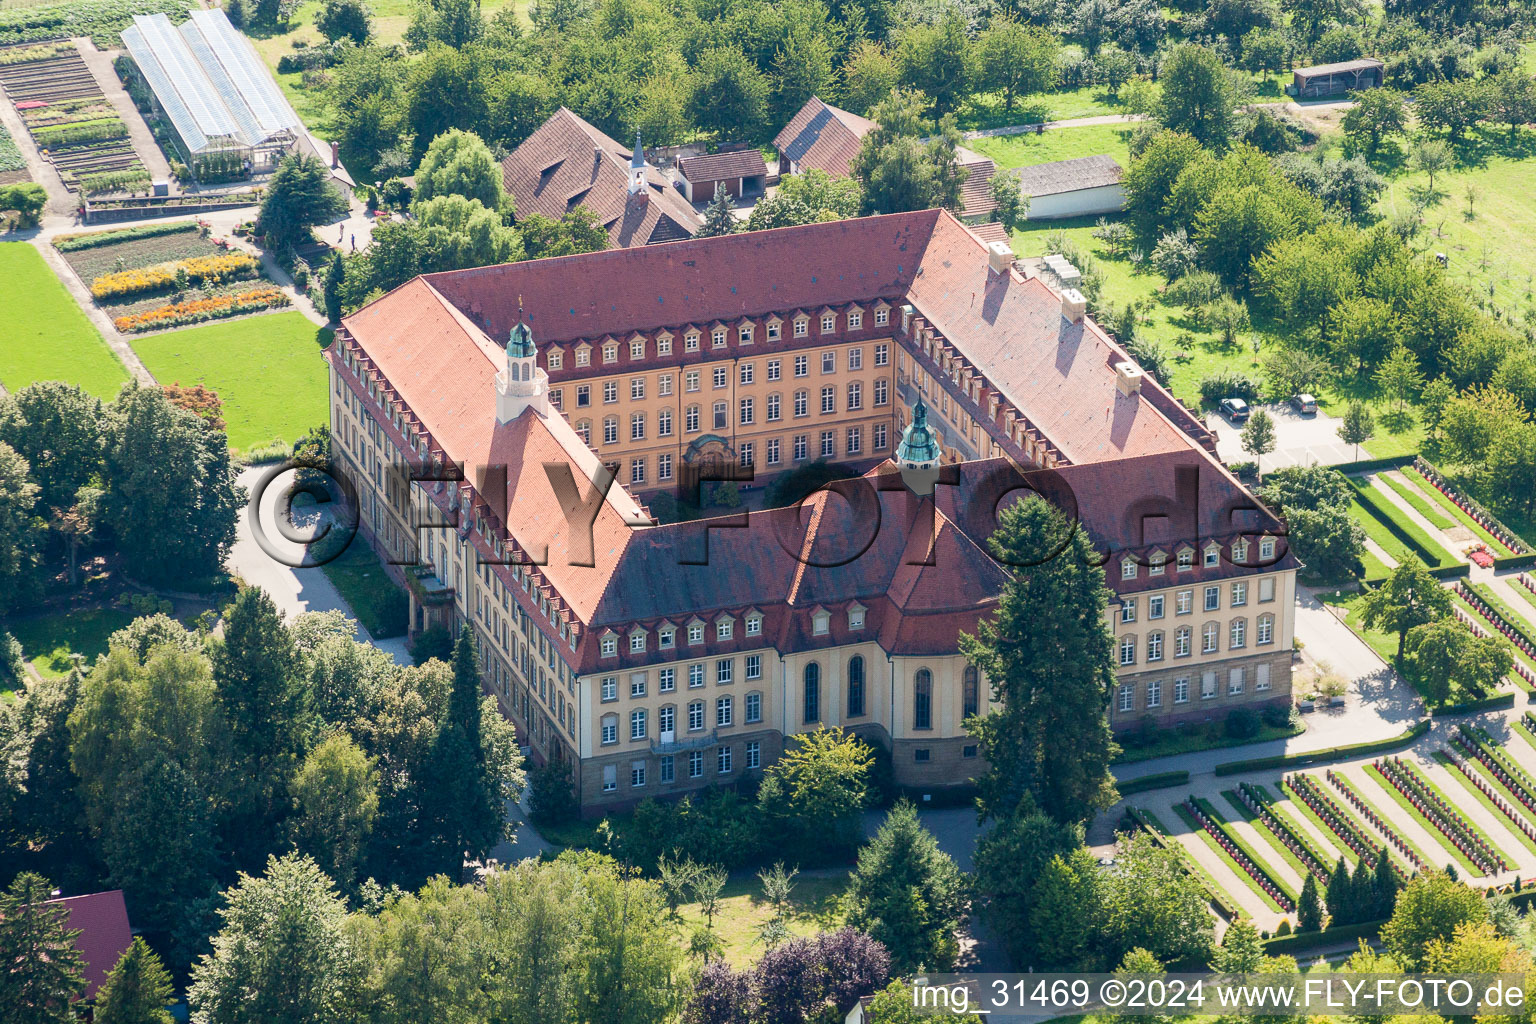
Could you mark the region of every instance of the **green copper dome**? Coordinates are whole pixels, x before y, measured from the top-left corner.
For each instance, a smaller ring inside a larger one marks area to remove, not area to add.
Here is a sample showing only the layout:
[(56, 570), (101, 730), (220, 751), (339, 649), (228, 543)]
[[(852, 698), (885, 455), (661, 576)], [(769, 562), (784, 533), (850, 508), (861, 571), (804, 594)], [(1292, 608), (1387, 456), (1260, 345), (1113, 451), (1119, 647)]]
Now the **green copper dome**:
[(920, 398), (912, 408), (912, 420), (903, 432), (896, 454), (897, 461), (902, 464), (919, 465), (937, 462), (941, 456), (940, 448), (932, 430), (928, 427), (926, 406)]
[(536, 354), (536, 347), (532, 335), (531, 327), (522, 318), (520, 309), (519, 320), (510, 333), (506, 348), (509, 358), (534, 358)]

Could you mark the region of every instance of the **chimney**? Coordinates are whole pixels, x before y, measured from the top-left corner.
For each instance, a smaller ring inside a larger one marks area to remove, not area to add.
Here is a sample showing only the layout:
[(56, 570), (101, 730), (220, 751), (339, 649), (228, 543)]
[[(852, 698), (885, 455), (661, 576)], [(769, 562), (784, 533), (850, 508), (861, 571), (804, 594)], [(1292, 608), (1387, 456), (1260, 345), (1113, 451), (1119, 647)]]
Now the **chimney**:
[(1008, 243), (1001, 241), (995, 241), (988, 244), (989, 271), (993, 273), (1002, 274), (1007, 272), (1014, 262), (1014, 255)]
[(1145, 373), (1138, 365), (1130, 361), (1119, 361), (1114, 364), (1118, 392), (1122, 395), (1133, 395), (1138, 393)]
[(1070, 323), (1078, 323), (1083, 320), (1086, 310), (1086, 299), (1077, 289), (1068, 287), (1061, 292), (1062, 304), (1062, 316)]
[(339, 167), (339, 144), (335, 141), (330, 142), (331, 156), (331, 168), (335, 169)]

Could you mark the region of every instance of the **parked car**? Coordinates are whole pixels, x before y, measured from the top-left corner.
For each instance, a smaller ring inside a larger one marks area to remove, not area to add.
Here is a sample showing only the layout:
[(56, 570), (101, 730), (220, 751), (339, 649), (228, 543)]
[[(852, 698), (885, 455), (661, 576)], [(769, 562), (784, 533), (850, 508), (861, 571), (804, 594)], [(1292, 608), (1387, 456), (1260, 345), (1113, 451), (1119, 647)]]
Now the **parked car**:
[(1220, 401), (1219, 410), (1223, 416), (1234, 425), (1242, 424), (1248, 419), (1250, 412), (1249, 405), (1241, 398), (1228, 398)]
[(1317, 402), (1314, 396), (1306, 393), (1300, 393), (1293, 396), (1290, 400), (1291, 407), (1298, 413), (1304, 415), (1314, 415), (1317, 411)]

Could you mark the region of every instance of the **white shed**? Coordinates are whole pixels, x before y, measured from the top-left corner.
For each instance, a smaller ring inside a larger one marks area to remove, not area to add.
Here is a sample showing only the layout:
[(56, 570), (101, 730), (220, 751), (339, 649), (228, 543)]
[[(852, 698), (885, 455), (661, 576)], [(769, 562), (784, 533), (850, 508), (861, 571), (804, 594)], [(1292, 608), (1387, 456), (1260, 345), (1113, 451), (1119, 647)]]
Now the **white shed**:
[(1017, 168), (1022, 193), (1030, 198), (1028, 220), (1043, 220), (1116, 213), (1124, 209), (1125, 197), (1121, 180), (1125, 170), (1108, 154), (1087, 157)]

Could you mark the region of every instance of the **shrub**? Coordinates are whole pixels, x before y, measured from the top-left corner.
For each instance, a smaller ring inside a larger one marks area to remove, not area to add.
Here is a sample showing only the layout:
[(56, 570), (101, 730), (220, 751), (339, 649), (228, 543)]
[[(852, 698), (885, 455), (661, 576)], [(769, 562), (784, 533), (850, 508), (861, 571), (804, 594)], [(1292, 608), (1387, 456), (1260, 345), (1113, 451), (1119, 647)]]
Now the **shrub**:
[(1226, 369), (1209, 374), (1200, 380), (1199, 389), (1203, 403), (1213, 404), (1230, 397), (1237, 397), (1249, 402), (1255, 402), (1259, 400), (1261, 389), (1260, 382), (1251, 377), (1236, 370)]
[(9, 689), (20, 689), (26, 677), (23, 652), (20, 644), (10, 632), (0, 632), (0, 684)]
[(453, 638), (447, 629), (439, 625), (434, 625), (421, 631), (410, 645), (409, 650), (415, 664), (420, 665), (435, 657), (445, 661), (452, 657)]
[(0, 210), (14, 210), (23, 225), (28, 226), (36, 224), (47, 201), (47, 194), (42, 186), (31, 182), (24, 182), (0, 188)]
[(1295, 705), (1291, 703), (1275, 704), (1265, 708), (1262, 713), (1262, 718), (1265, 725), (1274, 728), (1282, 728), (1294, 725), (1299, 717)]
[(572, 783), (569, 766), (563, 762), (551, 761), (528, 772), (530, 796), (530, 814), (535, 823), (546, 825), (557, 824), (572, 820), (576, 815), (579, 809)]
[(1251, 709), (1239, 707), (1232, 710), (1227, 716), (1225, 722), (1225, 730), (1228, 736), (1237, 739), (1246, 739), (1254, 737), (1259, 733), (1261, 726), (1261, 721), (1258, 714)]

